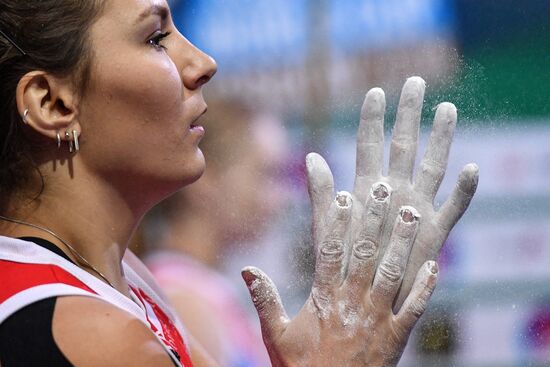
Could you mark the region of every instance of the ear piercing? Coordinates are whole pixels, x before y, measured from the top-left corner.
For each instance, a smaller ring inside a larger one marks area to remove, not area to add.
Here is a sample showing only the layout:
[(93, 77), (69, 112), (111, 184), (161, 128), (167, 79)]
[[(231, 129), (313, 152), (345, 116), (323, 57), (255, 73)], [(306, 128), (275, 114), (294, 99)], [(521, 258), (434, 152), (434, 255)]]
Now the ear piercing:
[(71, 139), (71, 135), (67, 130), (65, 133), (65, 137), (68, 141), (69, 147), (69, 153), (78, 152), (80, 149), (78, 137), (78, 131), (73, 129), (72, 132), (72, 141)]
[(70, 140), (71, 136), (69, 132), (67, 130), (65, 133), (65, 137), (68, 141), (69, 147), (69, 152), (72, 153), (73, 151), (73, 142), (74, 141)]
[[(80, 147), (78, 138), (78, 134), (77, 130), (73, 129), (70, 134), (70, 132), (65, 130), (64, 137), (68, 141), (69, 147), (69, 152), (71, 153), (80, 151)], [(24, 124), (28, 124), (28, 120), (29, 110), (30, 109), (26, 108), (23, 113), (21, 117)], [(55, 137), (58, 150), (61, 146), (62, 140), (58, 130)]]
[(28, 124), (28, 119), (29, 109), (27, 109), (29, 108), (25, 109), (22, 116), (22, 121), (25, 123), (23, 124)]
[(77, 131), (76, 130), (72, 130), (73, 138), (73, 142), (75, 151), (78, 152), (80, 149), (79, 144)]

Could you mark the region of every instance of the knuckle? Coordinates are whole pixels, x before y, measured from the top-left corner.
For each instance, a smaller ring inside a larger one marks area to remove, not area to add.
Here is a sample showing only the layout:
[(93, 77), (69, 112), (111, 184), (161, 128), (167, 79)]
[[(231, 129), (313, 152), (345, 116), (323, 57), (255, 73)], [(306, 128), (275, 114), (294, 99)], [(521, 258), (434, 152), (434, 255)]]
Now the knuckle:
[(340, 239), (330, 238), (322, 242), (320, 249), (320, 253), (323, 258), (330, 260), (339, 260), (343, 258), (345, 251), (345, 246), (344, 242)]
[(386, 207), (385, 203), (377, 202), (367, 208), (366, 219), (366, 226), (371, 228), (375, 228), (380, 225), (384, 218), (384, 214)]
[(431, 178), (435, 180), (441, 179), (444, 173), (444, 168), (440, 163), (433, 161), (424, 161), (421, 165), (420, 169), (423, 175)]
[(315, 312), (318, 316), (320, 318), (325, 320), (329, 318), (332, 311), (332, 304), (330, 295), (325, 292), (322, 292), (318, 289), (314, 287), (312, 290), (311, 295), (312, 302)]
[(377, 202), (367, 208), (365, 218), (366, 216), (365, 223), (365, 227), (371, 230), (379, 230), (384, 226), (384, 222), (386, 218), (387, 209), (390, 207), (385, 203)]
[(385, 279), (391, 283), (398, 283), (401, 279), (402, 274), (403, 270), (398, 262), (390, 259), (381, 263), (378, 270), (380, 275)]
[(265, 311), (268, 307), (268, 302), (266, 298), (256, 295), (255, 294), (252, 298), (253, 303), (257, 311), (261, 312)]
[(273, 291), (264, 289), (260, 289), (262, 290), (257, 290), (254, 294), (252, 298), (253, 303), (255, 307), (258, 312), (265, 312), (270, 309), (271, 309), (272, 305), (276, 302), (276, 297)]
[(357, 258), (361, 260), (368, 260), (373, 258), (377, 252), (378, 246), (375, 241), (369, 239), (363, 238), (365, 239), (360, 239), (355, 242), (353, 249), (353, 255)]
[(412, 316), (416, 318), (420, 318), (426, 309), (427, 307), (427, 302), (424, 298), (419, 298), (411, 303), (409, 310), (409, 312)]

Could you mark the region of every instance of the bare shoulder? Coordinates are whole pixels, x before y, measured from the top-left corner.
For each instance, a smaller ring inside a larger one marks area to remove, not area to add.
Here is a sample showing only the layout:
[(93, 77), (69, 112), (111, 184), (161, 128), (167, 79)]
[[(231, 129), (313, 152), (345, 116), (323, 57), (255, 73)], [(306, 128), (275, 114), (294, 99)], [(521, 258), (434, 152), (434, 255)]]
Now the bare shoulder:
[(153, 333), (139, 320), (129, 313), (101, 300), (90, 297), (72, 296), (68, 297), (58, 297), (52, 323), (52, 332), (57, 345), (69, 361), (76, 366), (113, 366), (131, 366), (142, 367), (149, 366), (172, 367), (173, 365), (168, 354)]

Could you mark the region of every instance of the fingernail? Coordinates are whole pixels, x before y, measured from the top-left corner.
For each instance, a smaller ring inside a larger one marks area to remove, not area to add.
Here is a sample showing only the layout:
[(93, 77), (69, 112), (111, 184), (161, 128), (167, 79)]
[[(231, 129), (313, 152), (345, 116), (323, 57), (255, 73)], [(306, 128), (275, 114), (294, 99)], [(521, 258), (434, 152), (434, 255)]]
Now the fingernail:
[(438, 273), (438, 266), (437, 262), (433, 261), (428, 261), (427, 263), (427, 267), (430, 272), (435, 275)]
[(352, 204), (352, 198), (350, 193), (345, 191), (339, 191), (336, 195), (336, 199), (337, 205), (341, 208), (349, 208)]
[(253, 282), (257, 279), (257, 277), (252, 271), (249, 267), (248, 267), (241, 269), (241, 275), (243, 279), (249, 288), (251, 286)]
[(378, 201), (382, 202), (387, 200), (387, 199), (390, 195), (392, 189), (390, 188), (392, 187), (387, 184), (382, 182), (376, 182), (371, 188), (371, 197)]
[(421, 216), (415, 208), (411, 206), (404, 206), (400, 208), (400, 210), (399, 214), (404, 223), (411, 223), (415, 222), (419, 220)]

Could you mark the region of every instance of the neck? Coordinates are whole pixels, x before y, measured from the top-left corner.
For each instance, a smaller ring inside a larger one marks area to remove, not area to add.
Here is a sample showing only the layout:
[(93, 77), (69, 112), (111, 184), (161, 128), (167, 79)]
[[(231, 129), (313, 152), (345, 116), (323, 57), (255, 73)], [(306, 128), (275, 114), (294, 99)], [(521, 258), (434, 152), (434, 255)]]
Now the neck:
[[(128, 287), (122, 271), (122, 259), (127, 248), (127, 244), (143, 214), (144, 210), (136, 210), (115, 190), (111, 187), (97, 182), (80, 182), (75, 178), (67, 185), (50, 183), (38, 199), (29, 204), (12, 206), (6, 211), (5, 215), (49, 229), (69, 244), (99, 272), (103, 274), (113, 286), (124, 294), (128, 294)], [(24, 225), (4, 222), (0, 224), (0, 232), (5, 235), (13, 237), (33, 236), (44, 238), (51, 241), (59, 247), (78, 264), (82, 263), (59, 239), (42, 230)], [(85, 269), (93, 275), (98, 276), (93, 270)]]

